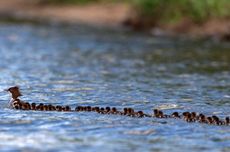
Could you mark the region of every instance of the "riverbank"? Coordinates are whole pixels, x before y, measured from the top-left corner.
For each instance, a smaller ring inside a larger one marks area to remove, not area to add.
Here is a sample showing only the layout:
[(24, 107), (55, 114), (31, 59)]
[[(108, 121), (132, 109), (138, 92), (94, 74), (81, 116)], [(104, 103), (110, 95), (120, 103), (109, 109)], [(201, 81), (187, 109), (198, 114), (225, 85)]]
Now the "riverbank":
[(55, 23), (76, 24), (80, 24), (99, 27), (106, 28), (112, 28), (117, 29), (125, 27), (130, 29), (139, 30), (147, 29), (149, 31), (154, 35), (167, 35), (174, 36), (181, 35), (191, 37), (200, 37), (211, 38), (230, 41), (230, 20), (224, 19), (211, 19), (201, 24), (196, 24), (186, 19), (182, 21), (175, 24), (159, 24), (154, 27), (149, 28), (145, 28), (140, 20), (135, 19), (135, 14), (130, 6), (126, 3), (96, 3), (84, 5), (50, 5), (37, 3), (36, 1), (18, 0), (8, 0), (6, 1), (0, 1), (0, 16), (1, 20), (28, 21), (46, 23)]

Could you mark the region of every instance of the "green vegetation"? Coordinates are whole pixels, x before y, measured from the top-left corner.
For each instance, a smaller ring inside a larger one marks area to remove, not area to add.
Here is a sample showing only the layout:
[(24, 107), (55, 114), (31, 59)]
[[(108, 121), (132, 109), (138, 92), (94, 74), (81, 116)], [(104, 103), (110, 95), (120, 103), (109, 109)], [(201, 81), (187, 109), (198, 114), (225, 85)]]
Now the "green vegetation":
[(133, 3), (140, 17), (144, 17), (144, 19), (153, 19), (157, 21), (155, 22), (171, 22), (178, 21), (186, 17), (190, 19), (195, 22), (202, 22), (210, 18), (219, 18), (230, 17), (230, 1), (228, 0), (133, 0)]
[(187, 18), (196, 23), (206, 22), (205, 21), (211, 18), (223, 18), (230, 17), (230, 0), (40, 0), (45, 3), (62, 4), (82, 4), (102, 2), (104, 3), (111, 2), (123, 2), (128, 3), (133, 6), (138, 18), (143, 22), (146, 22), (147, 24), (166, 23), (175, 23), (180, 21), (185, 18)]

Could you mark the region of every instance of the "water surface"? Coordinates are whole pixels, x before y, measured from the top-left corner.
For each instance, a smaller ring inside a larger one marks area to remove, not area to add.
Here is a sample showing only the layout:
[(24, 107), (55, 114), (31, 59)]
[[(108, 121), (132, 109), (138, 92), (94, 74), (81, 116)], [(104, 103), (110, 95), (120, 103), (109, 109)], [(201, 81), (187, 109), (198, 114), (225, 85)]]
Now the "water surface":
[[(128, 32), (100, 30), (82, 27), (62, 26), (46, 26), (22, 24), (6, 24), (0, 23), (0, 90), (16, 85), (20, 86), (24, 95), (22, 99), (29, 102), (59, 104), (69, 105), (74, 109), (77, 105), (106, 106), (115, 106), (121, 109), (126, 106), (132, 107), (138, 110), (143, 110), (148, 113), (152, 113), (153, 108), (163, 108), (168, 113), (175, 111), (194, 111), (204, 113), (208, 115), (217, 114), (222, 117), (230, 115), (230, 43), (221, 43), (210, 41), (194, 41), (176, 38), (154, 37), (148, 35)], [(187, 123), (181, 120), (148, 118), (132, 118), (120, 116), (104, 115), (93, 113), (73, 113), (55, 112), (19, 111), (10, 109), (6, 106), (10, 98), (9, 94), (1, 91), (0, 96), (0, 147), (1, 151), (106, 151), (226, 151), (230, 151), (230, 131), (229, 126), (214, 126), (196, 123)]]

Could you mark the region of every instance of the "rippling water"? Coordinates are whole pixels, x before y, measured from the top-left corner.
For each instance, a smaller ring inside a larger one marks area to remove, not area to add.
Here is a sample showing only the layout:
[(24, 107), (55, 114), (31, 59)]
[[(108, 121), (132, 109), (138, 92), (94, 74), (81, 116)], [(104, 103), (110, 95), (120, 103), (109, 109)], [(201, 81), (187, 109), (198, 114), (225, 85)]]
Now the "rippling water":
[[(39, 102), (70, 105), (73, 109), (78, 105), (114, 106), (121, 108), (127, 106), (150, 113), (152, 108), (158, 107), (169, 113), (173, 111), (191, 111), (202, 112), (206, 114), (217, 114), (222, 117), (230, 115), (230, 45), (226, 43), (215, 43), (207, 41), (196, 41), (156, 37), (136, 33), (99, 30), (81, 27), (69, 27), (29, 25), (0, 24), (0, 90), (16, 85), (20, 86), (24, 95), (22, 99), (26, 101), (39, 103)], [(1, 151), (101, 151), (213, 151), (230, 151), (230, 128), (226, 126), (213, 126), (204, 124), (190, 123), (178, 120), (147, 118), (132, 118), (120, 116), (104, 115), (93, 113), (77, 113), (26, 111), (12, 110), (6, 107), (10, 97), (8, 93), (1, 91), (0, 96), (0, 147)]]

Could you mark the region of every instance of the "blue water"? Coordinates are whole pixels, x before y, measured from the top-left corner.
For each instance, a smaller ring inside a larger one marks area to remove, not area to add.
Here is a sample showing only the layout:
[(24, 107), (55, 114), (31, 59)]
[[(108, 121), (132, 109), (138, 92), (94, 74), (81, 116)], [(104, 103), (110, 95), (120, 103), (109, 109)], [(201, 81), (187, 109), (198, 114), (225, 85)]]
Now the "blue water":
[(230, 151), (230, 126), (218, 126), (195, 123), (188, 123), (181, 120), (149, 118), (133, 118), (122, 116), (82, 112), (77, 113), (61, 112), (24, 111), (8, 109), (7, 104), (10, 99), (10, 95), (2, 90), (15, 85), (19, 85), (23, 93), (22, 100), (30, 102), (69, 105), (74, 108), (78, 105), (105, 106), (115, 106), (119, 109), (126, 107), (132, 107), (136, 110), (143, 110), (147, 113), (152, 113), (153, 108), (163, 109), (167, 114), (176, 111), (192, 111), (201, 112), (208, 115), (215, 114), (221, 117), (230, 116), (230, 44), (206, 40), (191, 40), (180, 38), (153, 37), (153, 36), (125, 31), (114, 31), (77, 26), (51, 26), (24, 24), (12, 24), (0, 23), (0, 30), (0, 127), (0, 151), (112, 151), (192, 151), (221, 151), (225, 152)]

